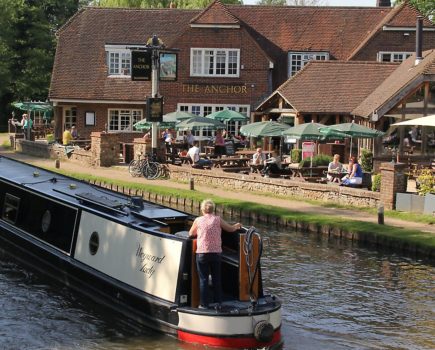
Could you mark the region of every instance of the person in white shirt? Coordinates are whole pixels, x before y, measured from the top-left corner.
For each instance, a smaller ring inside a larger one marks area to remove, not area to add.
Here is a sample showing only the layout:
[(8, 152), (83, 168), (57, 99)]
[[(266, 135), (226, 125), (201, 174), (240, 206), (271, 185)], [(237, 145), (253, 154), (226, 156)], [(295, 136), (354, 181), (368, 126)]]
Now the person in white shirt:
[(194, 165), (203, 166), (211, 166), (212, 162), (208, 159), (201, 159), (200, 156), (200, 151), (198, 147), (197, 146), (197, 142), (195, 141), (193, 145), (188, 151), (188, 155), (191, 159)]

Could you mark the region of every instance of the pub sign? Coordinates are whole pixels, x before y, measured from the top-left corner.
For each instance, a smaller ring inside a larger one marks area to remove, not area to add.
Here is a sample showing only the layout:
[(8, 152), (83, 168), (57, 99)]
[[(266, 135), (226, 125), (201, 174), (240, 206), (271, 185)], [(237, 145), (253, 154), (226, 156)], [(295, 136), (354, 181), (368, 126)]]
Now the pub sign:
[(137, 51), (131, 51), (131, 63), (132, 61), (131, 68), (132, 66), (131, 73), (131, 77), (132, 81), (150, 81), (152, 74), (152, 54), (151, 50), (145, 50)]
[(163, 118), (163, 97), (155, 98), (148, 97), (147, 100), (147, 114), (146, 118), (148, 122), (162, 122)]

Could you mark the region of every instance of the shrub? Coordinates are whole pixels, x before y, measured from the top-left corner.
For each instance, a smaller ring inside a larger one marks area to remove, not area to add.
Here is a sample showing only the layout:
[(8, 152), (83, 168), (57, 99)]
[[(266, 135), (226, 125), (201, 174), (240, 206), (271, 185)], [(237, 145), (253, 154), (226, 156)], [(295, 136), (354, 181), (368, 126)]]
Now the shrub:
[[(327, 166), (332, 160), (332, 156), (331, 156), (324, 154), (320, 154), (313, 157), (312, 162), (313, 167), (316, 166)], [(301, 161), (300, 164), (303, 167), (309, 167), (311, 162), (311, 158), (309, 157)]]
[(424, 169), (420, 171), (420, 175), (417, 177), (416, 181), (418, 185), (417, 191), (419, 195), (423, 196), (427, 194), (428, 193), (435, 193), (435, 178), (432, 173), (432, 169)]
[(302, 154), (302, 150), (300, 149), (292, 149), (291, 152), (291, 161), (294, 163), (299, 163), (301, 160)]
[(361, 166), (363, 171), (366, 172), (371, 172), (373, 168), (373, 154), (370, 150), (366, 149), (361, 149)]
[(372, 181), (372, 185), (371, 187), (372, 191), (378, 192), (380, 191), (381, 183), (381, 174), (375, 174)]

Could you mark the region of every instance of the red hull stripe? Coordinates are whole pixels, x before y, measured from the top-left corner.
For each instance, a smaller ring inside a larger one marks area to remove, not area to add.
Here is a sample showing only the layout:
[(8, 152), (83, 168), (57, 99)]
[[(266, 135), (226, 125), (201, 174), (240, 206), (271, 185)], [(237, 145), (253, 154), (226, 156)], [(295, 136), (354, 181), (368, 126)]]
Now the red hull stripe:
[(251, 348), (269, 346), (279, 343), (281, 340), (280, 328), (274, 332), (273, 340), (267, 343), (257, 341), (254, 337), (216, 337), (194, 334), (178, 330), (178, 338), (183, 341), (192, 343), (196, 343), (213, 346), (232, 348)]

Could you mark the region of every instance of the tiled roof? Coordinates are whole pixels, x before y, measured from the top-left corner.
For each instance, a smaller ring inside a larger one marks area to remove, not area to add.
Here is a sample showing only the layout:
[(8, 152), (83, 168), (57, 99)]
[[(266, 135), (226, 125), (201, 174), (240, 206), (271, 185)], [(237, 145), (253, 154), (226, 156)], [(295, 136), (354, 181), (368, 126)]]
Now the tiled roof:
[[(224, 5), (218, 0), (212, 3), (206, 10), (164, 9), (130, 9), (89, 7), (79, 12), (61, 29), (56, 54), (50, 90), (50, 99), (55, 98), (142, 101), (150, 90), (150, 84), (141, 82), (133, 82), (127, 79), (107, 78), (104, 44), (118, 44), (143, 45), (153, 34), (157, 34), (169, 48), (183, 32), (188, 29), (190, 24), (240, 24), (252, 37), (276, 65), (273, 73), (276, 81), (280, 81), (279, 77), (286, 76), (287, 51), (329, 51), (332, 59), (346, 60), (358, 48), (360, 44), (384, 23), (387, 16), (393, 24), (415, 26), (415, 20), (413, 15), (402, 16), (398, 10), (394, 10), (386, 7), (369, 8), (365, 7), (309, 7)], [(415, 11), (408, 5), (403, 5), (404, 11)]]
[(398, 93), (411, 83), (417, 79), (420, 79), (421, 75), (430, 74), (435, 74), (435, 50), (430, 50), (423, 53), (423, 60), (417, 65), (415, 65), (415, 55), (413, 55), (405, 61), (389, 76), (363, 101), (352, 111), (352, 114), (364, 117), (368, 117), (374, 110), (378, 110), (393, 98), (397, 97)]
[(189, 21), (201, 11), (197, 10), (169, 9), (144, 10), (140, 9), (133, 9), (95, 8), (91, 7), (83, 10), (71, 19), (60, 31), (59, 41), (57, 47), (50, 91), (50, 99), (65, 98), (71, 99), (143, 101), (151, 89), (151, 84), (147, 82), (134, 82), (128, 79), (107, 78), (106, 61), (104, 48), (105, 44), (114, 44), (145, 45), (148, 39), (156, 33), (167, 46), (171, 46), (183, 29), (188, 27)]
[(366, 62), (346, 61), (312, 61), (299, 72), (280, 86), (277, 90), (299, 113), (321, 113), (350, 114), (353, 109), (357, 106), (392, 72), (397, 68), (398, 64), (392, 63)]
[(234, 15), (229, 12), (228, 8), (219, 1), (215, 0), (202, 12), (199, 15), (192, 19), (191, 24), (210, 25), (239, 25), (239, 21)]
[(265, 50), (284, 52), (291, 51), (329, 51), (334, 59), (345, 60), (349, 55), (382, 20), (392, 9), (388, 8), (348, 7), (304, 7), (298, 6), (294, 7), (282, 6), (237, 6), (227, 5), (231, 12), (249, 27), (251, 34)]

